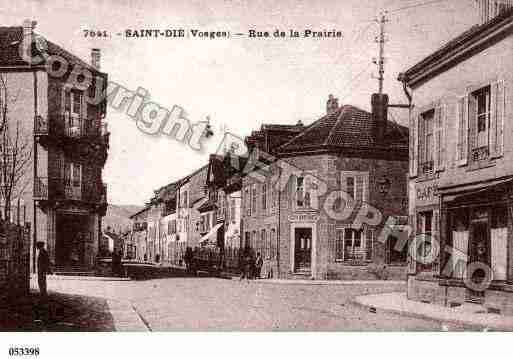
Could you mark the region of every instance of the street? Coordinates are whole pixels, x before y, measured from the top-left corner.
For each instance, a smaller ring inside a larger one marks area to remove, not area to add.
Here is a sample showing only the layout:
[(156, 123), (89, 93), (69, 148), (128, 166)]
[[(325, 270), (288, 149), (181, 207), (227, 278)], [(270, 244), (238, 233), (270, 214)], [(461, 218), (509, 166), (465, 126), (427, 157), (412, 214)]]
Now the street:
[[(128, 302), (145, 324), (148, 329), (154, 331), (198, 331), (202, 330), (221, 331), (239, 330), (252, 331), (437, 331), (442, 330), (442, 322), (413, 318), (380, 311), (374, 313), (367, 309), (352, 303), (352, 298), (361, 295), (405, 290), (403, 285), (383, 282), (338, 285), (278, 284), (209, 278), (169, 278), (144, 281), (113, 281), (91, 280), (49, 279), (49, 292), (98, 297), (112, 300)], [(447, 330), (462, 330), (466, 328), (444, 324)]]

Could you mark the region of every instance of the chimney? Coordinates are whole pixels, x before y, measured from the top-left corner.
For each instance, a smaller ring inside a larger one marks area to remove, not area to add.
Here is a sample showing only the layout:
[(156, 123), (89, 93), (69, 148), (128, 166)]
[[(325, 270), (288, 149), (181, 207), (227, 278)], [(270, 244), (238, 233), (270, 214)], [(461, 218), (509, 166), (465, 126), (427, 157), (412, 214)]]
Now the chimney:
[(37, 22), (27, 19), (23, 21), (23, 38), (22, 42), (23, 54), (23, 59), (29, 63), (32, 58), (32, 53), (31, 51), (34, 38), (34, 31), (33, 31), (36, 26)]
[(328, 115), (337, 111), (339, 107), (338, 103), (338, 99), (336, 98), (331, 94), (330, 93), (326, 106), (326, 112)]
[(373, 128), (373, 132), (376, 143), (381, 143), (384, 141), (387, 127), (387, 118), (388, 106), (389, 98), (387, 94), (380, 94), (374, 93), (371, 98), (372, 118)]
[(91, 51), (91, 64), (95, 69), (100, 70), (101, 58), (100, 48), (92, 48)]

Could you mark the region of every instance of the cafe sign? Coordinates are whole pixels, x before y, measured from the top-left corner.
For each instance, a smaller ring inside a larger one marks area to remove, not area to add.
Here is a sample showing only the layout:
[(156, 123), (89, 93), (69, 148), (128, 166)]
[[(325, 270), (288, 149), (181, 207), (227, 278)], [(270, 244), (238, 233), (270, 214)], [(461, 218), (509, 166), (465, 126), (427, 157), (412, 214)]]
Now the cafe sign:
[(288, 220), (291, 222), (317, 222), (319, 219), (319, 215), (314, 213), (306, 213), (304, 214), (292, 214), (288, 216)]
[(417, 206), (422, 205), (438, 204), (438, 198), (437, 191), (438, 187), (437, 182), (428, 182), (424, 183), (420, 183), (416, 185), (415, 194), (416, 204)]

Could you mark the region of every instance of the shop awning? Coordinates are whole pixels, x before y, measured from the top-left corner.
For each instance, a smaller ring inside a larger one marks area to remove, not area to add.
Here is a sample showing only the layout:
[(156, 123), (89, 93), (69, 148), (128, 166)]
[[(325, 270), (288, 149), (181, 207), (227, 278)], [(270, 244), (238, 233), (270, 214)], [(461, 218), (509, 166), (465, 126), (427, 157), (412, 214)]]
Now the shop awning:
[(219, 223), (212, 227), (210, 231), (199, 240), (199, 243), (203, 243), (212, 239), (212, 237), (216, 236), (217, 234), (217, 232), (222, 225), (223, 227), (223, 223)]
[(442, 197), (444, 202), (450, 202), (463, 196), (475, 195), (499, 187), (499, 186), (513, 183), (513, 177), (507, 177), (509, 178), (495, 179), (495, 180), (469, 184), (457, 186), (438, 187), (438, 192)]

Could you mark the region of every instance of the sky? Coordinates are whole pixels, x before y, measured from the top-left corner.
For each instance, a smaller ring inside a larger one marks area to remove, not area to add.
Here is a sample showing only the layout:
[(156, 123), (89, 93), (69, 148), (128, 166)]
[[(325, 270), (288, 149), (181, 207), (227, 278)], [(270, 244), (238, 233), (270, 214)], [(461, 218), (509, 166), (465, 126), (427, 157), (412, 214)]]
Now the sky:
[[(204, 121), (208, 115), (215, 134), (204, 143), (203, 151), (195, 151), (181, 142), (166, 136), (153, 136), (143, 133), (125, 113), (109, 107), (106, 121), (111, 132), (109, 156), (104, 172), (104, 180), (108, 185), (108, 199), (110, 203), (143, 205), (152, 195), (154, 190), (185, 176), (207, 163), (209, 154), (216, 151), (226, 130), (243, 137), (266, 123), (294, 124), (301, 120), (306, 126), (323, 115), (328, 95), (333, 94), (341, 104), (350, 104), (369, 110), (371, 94), (377, 91), (377, 67), (371, 62), (378, 54), (378, 44), (374, 41), (380, 27), (374, 20), (382, 10), (389, 10), (386, 30), (384, 91), (389, 94), (391, 103), (406, 102), (401, 84), (396, 80), (398, 73), (407, 69), (451, 39), (479, 21), (476, 0), (431, 1), (427, 0), (320, 0), (316, 1), (286, 0), (275, 1), (263, 0), (244, 1), (214, 0), (196, 1), (174, 0), (120, 0), (16, 1), (16, 5), (7, 6), (8, 0), (0, 0), (5, 5), (0, 16), (0, 24), (7, 26), (21, 25), (25, 18), (37, 21), (36, 32), (89, 62), (91, 48), (101, 48), (101, 69), (109, 74), (109, 79), (134, 91), (140, 86), (149, 91), (151, 100), (170, 110), (175, 104), (185, 109), (191, 122)], [(128, 29), (157, 29), (211, 30), (247, 34), (250, 29), (273, 32), (277, 29), (284, 31), (309, 29), (319, 31), (335, 29), (343, 33), (343, 38), (249, 38), (245, 36), (233, 36), (227, 39), (163, 38), (128, 38), (116, 35)], [(404, 110), (393, 109), (389, 118), (406, 125)], [(85, 37), (84, 30), (106, 30), (109, 38)]]

